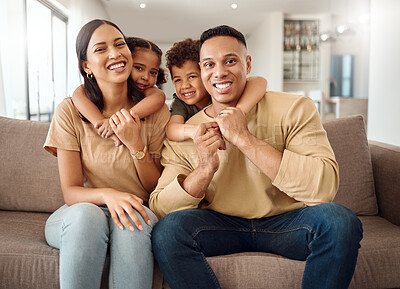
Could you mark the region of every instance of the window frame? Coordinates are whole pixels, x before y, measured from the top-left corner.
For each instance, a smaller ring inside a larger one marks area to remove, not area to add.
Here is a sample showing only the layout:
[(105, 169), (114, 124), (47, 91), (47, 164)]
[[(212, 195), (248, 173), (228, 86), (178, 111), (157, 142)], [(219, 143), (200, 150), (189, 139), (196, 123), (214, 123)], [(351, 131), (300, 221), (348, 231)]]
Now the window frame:
[[(39, 106), (37, 114), (32, 113), (30, 107), (30, 98), (29, 71), (28, 46), (28, 27), (27, 29), (28, 21), (27, 0), (23, 0), (24, 37), (25, 39), (25, 54), (24, 58), (25, 64), (25, 72), (26, 94), (26, 119), (30, 121), (32, 116), (37, 116), (38, 121), (41, 121), (40, 107)], [(68, 63), (68, 16), (61, 11), (54, 5), (48, 1), (44, 0), (29, 0), (31, 1), (35, 1), (49, 9), (51, 13), (51, 55), (52, 77), (54, 83), (54, 41), (53, 37), (54, 29), (53, 31), (54, 25), (53, 17), (56, 17), (60, 20), (65, 23), (65, 35), (66, 37), (65, 42), (66, 48), (65, 46), (66, 56), (65, 62)], [(65, 68), (66, 72), (66, 76), (65, 83), (68, 84), (68, 64)], [(53, 110), (49, 116), (49, 121), (51, 121), (55, 109), (53, 103)]]

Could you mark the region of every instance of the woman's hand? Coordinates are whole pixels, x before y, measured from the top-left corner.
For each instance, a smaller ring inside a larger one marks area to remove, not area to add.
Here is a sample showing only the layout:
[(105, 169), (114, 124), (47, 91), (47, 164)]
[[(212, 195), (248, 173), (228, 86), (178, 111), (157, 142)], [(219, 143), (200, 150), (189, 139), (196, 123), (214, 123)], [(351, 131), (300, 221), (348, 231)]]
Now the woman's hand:
[(143, 200), (133, 194), (121, 192), (111, 189), (107, 190), (103, 193), (104, 204), (105, 203), (108, 209), (115, 224), (122, 230), (124, 229), (122, 222), (130, 231), (134, 231), (134, 227), (132, 223), (127, 218), (126, 214), (128, 214), (131, 219), (136, 227), (140, 230), (142, 230), (143, 226), (138, 217), (135, 211), (139, 212), (147, 224), (150, 225), (151, 223), (150, 219), (143, 206)]
[(130, 113), (125, 109), (121, 109), (123, 110), (117, 112), (109, 118), (109, 123), (112, 129), (117, 136), (128, 149), (132, 152), (138, 151), (143, 149), (144, 145), (140, 134), (141, 130), (141, 124), (139, 116), (135, 113)]

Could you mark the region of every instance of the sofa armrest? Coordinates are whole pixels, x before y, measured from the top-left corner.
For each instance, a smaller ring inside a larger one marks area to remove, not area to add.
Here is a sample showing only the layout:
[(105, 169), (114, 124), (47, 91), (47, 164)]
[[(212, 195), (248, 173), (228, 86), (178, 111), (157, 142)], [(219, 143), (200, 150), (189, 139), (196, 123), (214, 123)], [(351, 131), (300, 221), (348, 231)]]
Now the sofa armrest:
[(375, 190), (379, 209), (379, 215), (393, 223), (400, 226), (400, 151), (400, 147), (373, 141), (369, 141), (375, 186)]

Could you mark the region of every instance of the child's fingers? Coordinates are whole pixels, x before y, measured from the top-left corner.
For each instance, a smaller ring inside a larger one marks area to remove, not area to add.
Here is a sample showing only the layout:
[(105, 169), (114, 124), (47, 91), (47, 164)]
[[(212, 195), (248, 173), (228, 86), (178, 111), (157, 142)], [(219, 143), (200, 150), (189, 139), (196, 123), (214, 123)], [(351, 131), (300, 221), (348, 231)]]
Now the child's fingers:
[(98, 121), (94, 124), (94, 126), (97, 130), (98, 129), (101, 127), (103, 122), (100, 120)]
[(107, 138), (111, 137), (114, 133), (112, 129), (111, 130), (111, 126), (109, 129), (107, 129), (105, 136), (105, 138)]
[(118, 137), (114, 134), (110, 136), (110, 140), (111, 138), (114, 142), (115, 146), (119, 146), (123, 144), (122, 143)]
[(101, 135), (103, 138), (107, 138), (108, 130), (106, 129), (104, 129)]
[(102, 136), (103, 138), (104, 136), (103, 135), (105, 128), (103, 124), (98, 130), (98, 134)]

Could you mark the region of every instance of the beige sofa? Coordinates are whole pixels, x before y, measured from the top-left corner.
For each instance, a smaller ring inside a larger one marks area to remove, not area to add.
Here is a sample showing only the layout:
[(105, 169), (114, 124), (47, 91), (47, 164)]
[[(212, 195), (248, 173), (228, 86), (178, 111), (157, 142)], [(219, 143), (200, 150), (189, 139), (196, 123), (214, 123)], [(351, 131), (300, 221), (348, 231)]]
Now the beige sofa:
[[(58, 250), (49, 247), (46, 243), (44, 235), (44, 225), (49, 214), (63, 204), (59, 181), (56, 158), (45, 152), (42, 148), (49, 124), (4, 118), (0, 118), (0, 288), (11, 289), (38, 288), (42, 289), (59, 287), (58, 274)], [(400, 288), (400, 147), (371, 142), (368, 146), (362, 117), (352, 117), (345, 119), (336, 120), (325, 124), (329, 139), (335, 152), (340, 169), (340, 187), (335, 201), (343, 204), (352, 209), (362, 220), (364, 233), (356, 269), (350, 288)], [(270, 254), (260, 253), (242, 253), (233, 255), (212, 257), (208, 259), (223, 288), (300, 288), (305, 262), (291, 260)], [(168, 288), (156, 266), (153, 288)], [(105, 280), (102, 287), (106, 287)]]

